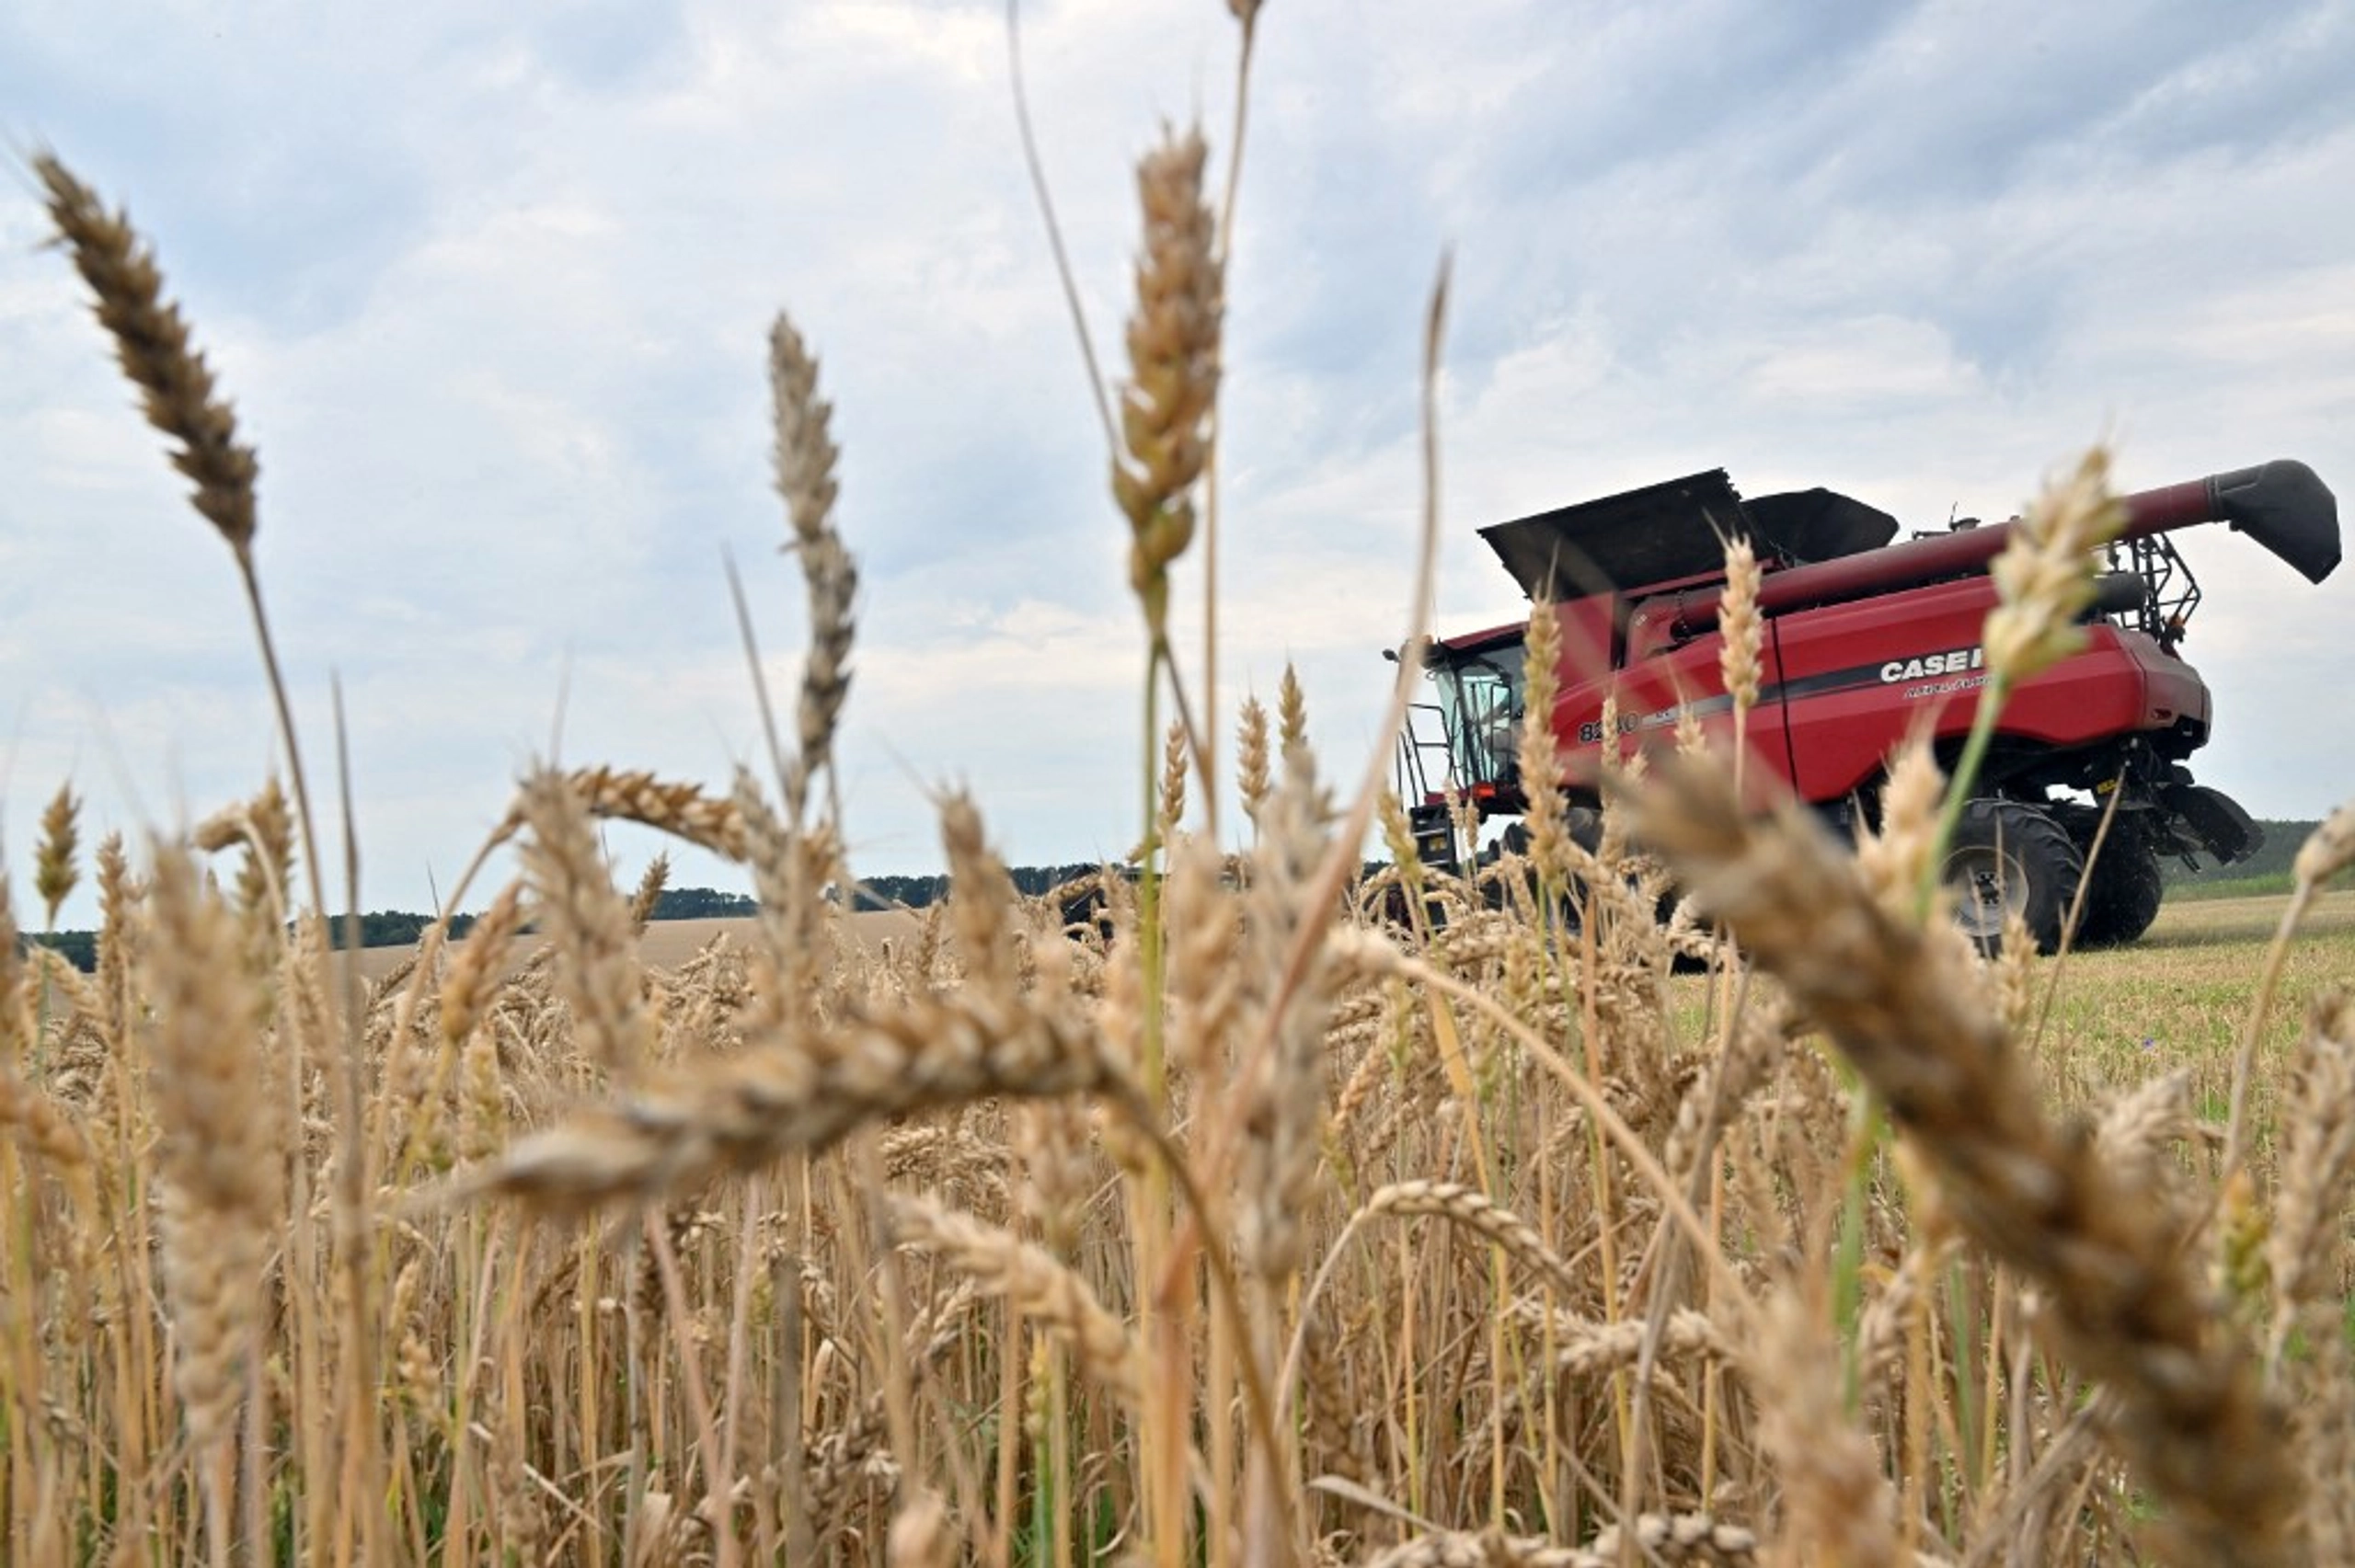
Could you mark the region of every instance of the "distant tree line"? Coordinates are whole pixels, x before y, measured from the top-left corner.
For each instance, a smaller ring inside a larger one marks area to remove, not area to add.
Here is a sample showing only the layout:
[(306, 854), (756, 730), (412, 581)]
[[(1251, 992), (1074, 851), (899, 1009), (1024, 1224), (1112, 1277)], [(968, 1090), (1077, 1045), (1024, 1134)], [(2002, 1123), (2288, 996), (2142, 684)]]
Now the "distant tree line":
[(48, 946), (58, 952), (79, 971), (94, 974), (97, 965), (97, 933), (89, 931), (69, 931), (45, 933), (27, 933), (19, 938), (20, 951), (34, 945)]
[(2238, 881), (2279, 877), (2287, 885), (2297, 852), (2319, 824), (2316, 820), (2257, 819), (2264, 841), (2253, 856), (2227, 866), (2216, 866), (2203, 855), (2198, 870), (2187, 870), (2177, 859), (2162, 860), (2163, 879), (2167, 886), (2190, 885), (2211, 881)]
[[(2278, 877), (2286, 883), (2297, 851), (2319, 823), (2312, 820), (2258, 819), (2265, 841), (2253, 857), (2228, 866), (2188, 870), (2172, 859), (2162, 863), (2168, 886)], [(951, 885), (948, 875), (867, 876), (855, 884), (850, 901), (854, 910), (923, 909), (947, 897)], [(656, 921), (744, 918), (757, 913), (757, 902), (749, 896), (703, 887), (663, 890), (650, 917)], [(397, 911), (374, 911), (360, 916), (361, 947), (414, 945), (432, 921), (431, 915)], [(1009, 875), (1018, 893), (1035, 897), (1100, 870), (1098, 863), (1010, 867)], [(84, 973), (95, 971), (97, 933), (86, 930), (27, 934), (19, 942), (51, 946)], [(474, 915), (459, 914), (452, 921), (452, 936), (463, 937), (474, 923)], [(347, 946), (345, 921), (332, 922), (336, 946)]]
[(664, 889), (658, 898), (650, 918), (658, 921), (751, 917), (757, 912), (757, 902), (748, 895), (722, 892), (708, 888)]
[[(944, 874), (923, 876), (883, 876), (864, 877), (854, 886), (853, 908), (865, 912), (896, 908), (921, 909), (948, 897), (951, 879)], [(1100, 863), (1072, 863), (1064, 865), (1009, 867), (1009, 876), (1018, 894), (1039, 897), (1078, 878), (1093, 875), (1101, 869)]]
[[(747, 895), (705, 888), (670, 888), (660, 894), (650, 918), (657, 921), (747, 918), (758, 913), (757, 900)], [(947, 876), (875, 877), (860, 885), (853, 902), (856, 909), (922, 908), (945, 896), (949, 883)], [(359, 947), (369, 948), (414, 945), (436, 919), (431, 914), (381, 910), (359, 915)], [(29, 934), (20, 937), (20, 948), (40, 944), (54, 949), (83, 973), (94, 972), (97, 965), (97, 932), (78, 930)], [(1097, 869), (1092, 864), (1059, 867), (1020, 867), (1010, 872), (1017, 889), (1027, 894), (1042, 894), (1063, 882)], [(331, 922), (332, 943), (339, 949), (350, 946), (346, 917), (339, 916)], [(461, 939), (472, 928), (476, 916), (461, 913), (452, 920), (451, 936)]]

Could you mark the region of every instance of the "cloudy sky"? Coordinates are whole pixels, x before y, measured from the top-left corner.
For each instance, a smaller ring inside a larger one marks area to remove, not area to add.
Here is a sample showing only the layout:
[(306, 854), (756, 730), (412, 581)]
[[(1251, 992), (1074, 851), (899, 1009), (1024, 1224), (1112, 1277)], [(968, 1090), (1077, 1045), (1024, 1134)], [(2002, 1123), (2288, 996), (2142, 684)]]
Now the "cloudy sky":
[[(790, 690), (801, 596), (765, 470), (764, 332), (782, 306), (818, 349), (844, 454), (840, 523), (865, 572), (844, 780), (854, 867), (870, 874), (936, 869), (929, 791), (970, 784), (1017, 862), (1116, 855), (1134, 838), (1140, 641), (1086, 377), (1020, 160), (997, 0), (601, 0), (394, 6), (12, 0), (0, 24), (0, 656), (6, 848), (23, 886), (41, 803), (67, 778), (87, 799), (86, 834), (184, 822), (252, 791), (273, 765), (273, 730), (233, 569), (141, 423), (42, 223), (24, 159), (52, 147), (150, 235), (264, 462), (259, 561), (315, 775), (331, 780), (330, 681), (342, 684), (368, 907), (421, 908), (459, 872), (534, 758), (634, 766), (722, 785), (760, 736), (722, 561), (741, 565), (773, 686)], [(2006, 516), (2052, 465), (2107, 434), (2129, 488), (2295, 455), (2346, 494), (2355, 478), (2355, 5), (1890, 3), (1270, 0), (1255, 68), (1230, 302), (1221, 708), (1301, 667), (1321, 750), (1354, 773), (1373, 734), (1417, 533), (1419, 322), (1442, 256), (1454, 263), (1443, 382), (1442, 631), (1515, 616), (1519, 594), (1474, 535), (1478, 524), (1717, 464), (1749, 493), (1828, 484), (1929, 528), (1956, 513)], [(1032, 107), (1091, 329), (1114, 354), (1136, 227), (1130, 171), (1165, 123), (1202, 119), (1223, 167), (1234, 110), (1236, 28), (1218, 0), (1031, 0), (1023, 25)], [(2220, 721), (2201, 773), (2264, 816), (2318, 814), (2355, 791), (2355, 571), (2316, 589), (2240, 538), (2208, 529), (2183, 541), (2210, 596), (2187, 647), (2216, 690)], [(726, 867), (686, 856), (677, 882), (737, 887)], [(657, 844), (621, 830), (612, 846), (630, 876)]]

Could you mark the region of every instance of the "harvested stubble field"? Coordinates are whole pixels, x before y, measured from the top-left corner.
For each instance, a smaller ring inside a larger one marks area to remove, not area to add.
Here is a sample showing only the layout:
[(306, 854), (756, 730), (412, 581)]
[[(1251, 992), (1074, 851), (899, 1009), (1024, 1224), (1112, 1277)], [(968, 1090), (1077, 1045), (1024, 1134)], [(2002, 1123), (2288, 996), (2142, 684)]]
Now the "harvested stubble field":
[[(1173, 134), (1139, 171), (1144, 233), (1120, 418), (1105, 418), (1142, 623), (1143, 737), (1143, 831), (1160, 876), (1109, 887), (1109, 936), (1017, 898), (972, 801), (943, 799), (948, 906), (870, 943), (821, 894), (844, 879), (828, 760), (848, 687), (856, 571), (832, 520), (835, 458), (811, 355), (782, 318), (771, 338), (778, 485), (810, 600), (808, 657), (766, 770), (710, 789), (607, 768), (531, 773), (499, 835), (521, 863), (462, 944), (431, 941), (373, 979), (334, 964), (323, 931), (325, 865), (254, 561), (253, 462), (144, 247), (56, 159), (35, 160), (54, 224), (247, 593), (280, 716), (286, 776), (180, 835), (82, 850), (70, 791), (52, 804), (32, 887), (47, 921), (86, 875), (103, 910), (94, 977), (0, 940), (0, 1181), (10, 1232), (0, 1288), (0, 1541), (13, 1563), (596, 1563), (1208, 1564), (2295, 1563), (2355, 1562), (2355, 1386), (2344, 1311), (2355, 1111), (2349, 906), (2325, 898), (2285, 949), (2259, 934), (2281, 911), (2179, 907), (2140, 950), (2041, 959), (2018, 927), (1986, 962), (1936, 906), (1951, 785), (1921, 745), (1893, 759), (1874, 837), (1840, 846), (1801, 811), (1745, 812), (1732, 766), (1699, 741), (1614, 773), (1601, 847), (1584, 849), (1541, 808), (1503, 910), (1422, 872), (1397, 804), (1312, 753), (1299, 685), (1241, 708), (1229, 778), (1195, 725), (1213, 715), (1166, 636), (1172, 567), (1193, 547), (1216, 403), (1221, 264), (1199, 137)], [(2034, 505), (2000, 571), (1982, 714), (2067, 647), (2110, 507), (2096, 460)], [(744, 864), (763, 912), (720, 944), (646, 928), (662, 868), (618, 887), (595, 823), (638, 820)], [(1410, 911), (1447, 905), (1444, 929), (1373, 919), (1349, 892), (1367, 833), (1381, 826)], [(1755, 690), (1754, 580), (1729, 572), (1726, 690)], [(2299, 859), (2300, 906), (2355, 858), (2355, 813), (2341, 812)], [(1543, 721), (1523, 735), (1521, 776), (1542, 808), (1560, 768)], [(1543, 717), (1551, 613), (1532, 614), (1529, 708)]]

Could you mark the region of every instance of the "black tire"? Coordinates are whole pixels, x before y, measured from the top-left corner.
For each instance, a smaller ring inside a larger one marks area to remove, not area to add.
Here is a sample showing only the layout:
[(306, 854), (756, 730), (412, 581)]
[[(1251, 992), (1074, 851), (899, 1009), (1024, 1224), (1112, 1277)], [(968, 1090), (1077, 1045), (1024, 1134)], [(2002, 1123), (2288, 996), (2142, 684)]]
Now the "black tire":
[(2122, 816), (2113, 825), (2098, 853), (2087, 864), (2084, 876), (2083, 909), (2076, 939), (2078, 945), (2091, 947), (2123, 945), (2138, 939), (2154, 921), (2164, 898), (2164, 880), (2158, 855), (2137, 823)]
[(2083, 856), (2064, 829), (2047, 810), (2028, 804), (1994, 798), (1970, 800), (1956, 829), (1941, 875), (1956, 897), (1956, 920), (1981, 951), (1991, 956), (2001, 949), (2005, 915), (2017, 909), (2039, 952), (2055, 952), (2084, 869)]

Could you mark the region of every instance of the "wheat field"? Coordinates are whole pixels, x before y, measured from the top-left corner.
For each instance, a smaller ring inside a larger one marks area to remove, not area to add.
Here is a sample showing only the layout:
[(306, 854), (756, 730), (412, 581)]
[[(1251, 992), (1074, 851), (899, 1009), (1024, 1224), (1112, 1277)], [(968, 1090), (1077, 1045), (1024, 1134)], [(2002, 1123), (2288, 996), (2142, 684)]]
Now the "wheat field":
[[(2297, 893), (2255, 910), (2173, 910), (2142, 952), (1982, 958), (1938, 910), (1932, 866), (1966, 787), (1916, 746), (1892, 761), (1877, 835), (1843, 845), (1796, 807), (1756, 812), (1700, 737), (1613, 773), (1602, 845), (1581, 848), (1546, 810), (1488, 890), (1421, 867), (1382, 763), (1313, 754), (1299, 683), (1214, 713), (1216, 646), (1175, 647), (1168, 606), (1212, 553), (1223, 237), (1200, 135), (1175, 131), (1142, 162), (1136, 305), (1103, 415), (1139, 617), (1142, 877), (1106, 877), (1100, 921), (1015, 896), (977, 801), (942, 796), (946, 906), (878, 921), (848, 917), (833, 739), (853, 690), (857, 568), (833, 519), (835, 456), (814, 351), (783, 316), (770, 338), (777, 486), (809, 591), (809, 647), (760, 770), (706, 785), (609, 767), (532, 770), (450, 905), (480, 911), (465, 939), (336, 964), (313, 808), (252, 552), (254, 459), (142, 239), (54, 156), (34, 160), (44, 200), (127, 374), (241, 576), (279, 715), (283, 773), (183, 833), (82, 846), (70, 789), (48, 811), (26, 925), (91, 880), (103, 913), (94, 975), (0, 942), (0, 1191), (6, 1202), (0, 1531), (12, 1563), (1325, 1565), (2274, 1563), (2355, 1562), (2355, 1382), (2349, 1379), (2345, 1210), (2355, 1158), (2349, 904), (2320, 890), (2355, 856), (2355, 816), (2333, 818), (2299, 859)], [(2008, 577), (1990, 698), (2064, 651), (2107, 496), (2094, 460), (2048, 491)], [(725, 929), (649, 932), (663, 865), (617, 883), (596, 825), (637, 820), (741, 864), (761, 913)], [(1521, 759), (1541, 808), (1560, 764), (1540, 723)], [(1729, 573), (1728, 691), (1742, 691), (1743, 581)], [(1235, 0), (1246, 68), (1258, 6)], [(1370, 833), (1393, 864), (1358, 880)]]

